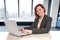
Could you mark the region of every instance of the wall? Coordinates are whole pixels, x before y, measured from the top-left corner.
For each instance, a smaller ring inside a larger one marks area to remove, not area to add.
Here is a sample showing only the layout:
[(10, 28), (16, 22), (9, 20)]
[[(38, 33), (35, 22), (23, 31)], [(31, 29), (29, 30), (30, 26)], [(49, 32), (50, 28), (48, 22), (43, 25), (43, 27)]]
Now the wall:
[(59, 0), (58, 1), (56, 0), (52, 0), (51, 8), (50, 15), (53, 19), (52, 21), (52, 25), (50, 26), (55, 27), (56, 27), (56, 24), (58, 12), (59, 4)]

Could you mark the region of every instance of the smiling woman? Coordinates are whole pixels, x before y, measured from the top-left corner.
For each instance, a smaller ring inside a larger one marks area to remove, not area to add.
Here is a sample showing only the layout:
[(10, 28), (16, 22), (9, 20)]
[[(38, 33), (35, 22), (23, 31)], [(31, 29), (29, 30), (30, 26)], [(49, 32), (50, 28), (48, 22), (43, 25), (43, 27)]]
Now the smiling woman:
[(35, 7), (34, 13), (35, 15), (35, 20), (31, 26), (27, 28), (28, 27), (26, 27), (22, 29), (20, 29), (21, 32), (27, 34), (32, 34), (30, 33), (35, 34), (39, 34), (48, 33), (50, 29), (52, 20), (52, 18), (46, 15), (45, 16), (45, 11), (46, 11), (44, 6), (41, 4), (37, 4)]

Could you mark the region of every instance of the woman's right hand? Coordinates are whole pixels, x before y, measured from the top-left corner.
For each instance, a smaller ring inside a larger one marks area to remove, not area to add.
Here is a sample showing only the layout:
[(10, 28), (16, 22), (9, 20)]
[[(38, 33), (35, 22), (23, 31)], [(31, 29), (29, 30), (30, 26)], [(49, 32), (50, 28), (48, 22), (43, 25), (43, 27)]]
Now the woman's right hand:
[(27, 31), (26, 32), (24, 28), (19, 28), (19, 31), (22, 33), (27, 35), (28, 34), (29, 34)]

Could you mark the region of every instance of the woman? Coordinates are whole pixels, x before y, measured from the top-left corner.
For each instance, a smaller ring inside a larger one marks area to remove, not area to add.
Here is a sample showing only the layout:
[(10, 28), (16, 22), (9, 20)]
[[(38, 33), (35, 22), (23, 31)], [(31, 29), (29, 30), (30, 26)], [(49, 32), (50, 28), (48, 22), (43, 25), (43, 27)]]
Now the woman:
[(27, 34), (32, 34), (30, 33), (34, 34), (37, 34), (48, 33), (50, 29), (51, 25), (52, 18), (46, 15), (45, 14), (46, 11), (43, 5), (41, 4), (37, 4), (39, 5), (36, 5), (34, 10), (35, 12), (35, 20), (31, 26), (27, 28), (28, 27), (20, 29), (21, 32)]

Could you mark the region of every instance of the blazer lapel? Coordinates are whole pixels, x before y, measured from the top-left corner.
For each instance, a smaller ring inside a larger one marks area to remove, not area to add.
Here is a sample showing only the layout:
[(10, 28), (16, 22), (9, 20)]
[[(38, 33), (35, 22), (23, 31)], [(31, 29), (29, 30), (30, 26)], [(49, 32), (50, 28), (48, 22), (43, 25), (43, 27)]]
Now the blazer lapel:
[(43, 28), (45, 26), (46, 22), (46, 16), (45, 14), (41, 23), (40, 28)]
[[(41, 23), (40, 28), (44, 27), (45, 22), (46, 24), (46, 19), (45, 14)], [(36, 29), (39, 21), (39, 16), (36, 20), (35, 18), (35, 27)]]

